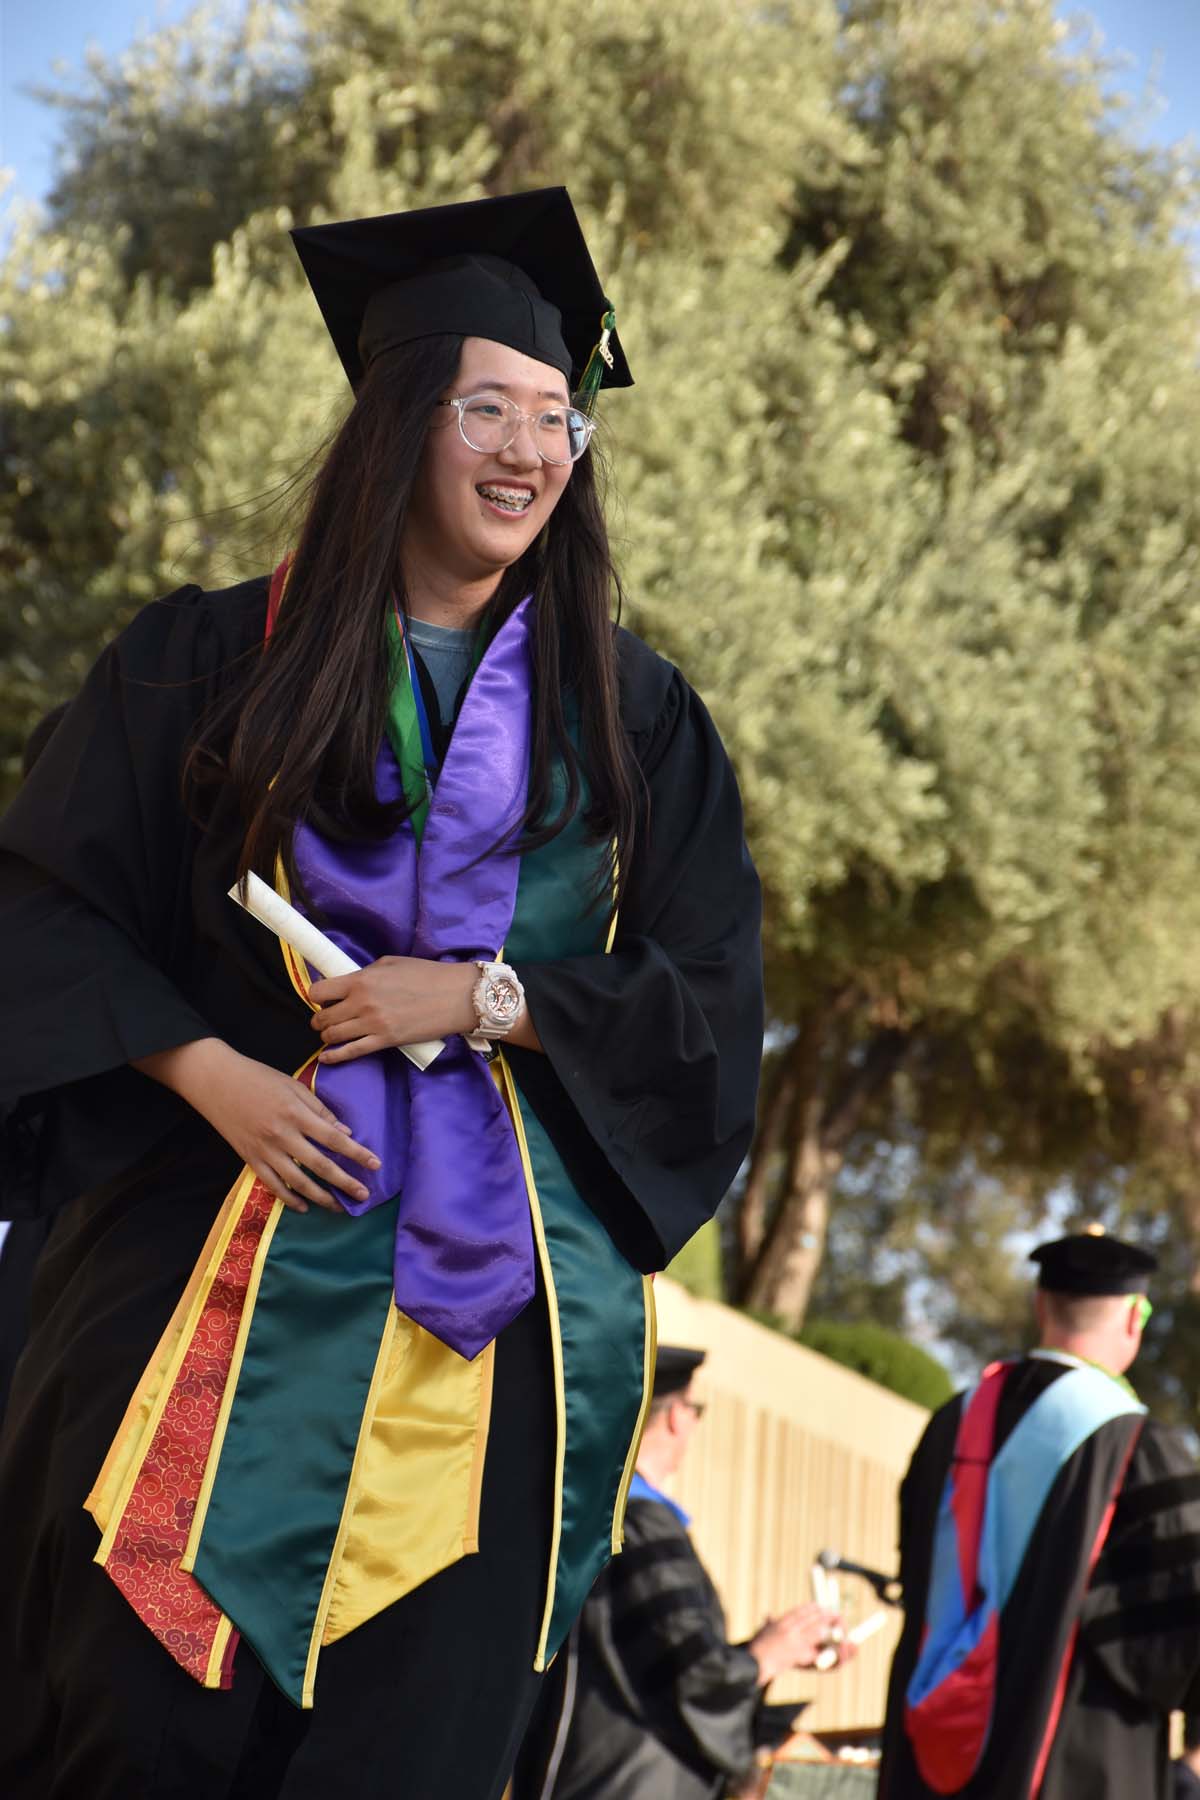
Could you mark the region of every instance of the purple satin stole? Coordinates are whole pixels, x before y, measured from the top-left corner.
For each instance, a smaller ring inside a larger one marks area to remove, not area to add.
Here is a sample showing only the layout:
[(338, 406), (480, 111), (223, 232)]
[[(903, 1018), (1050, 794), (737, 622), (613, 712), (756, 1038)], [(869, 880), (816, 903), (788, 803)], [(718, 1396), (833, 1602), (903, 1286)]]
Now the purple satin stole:
[[(348, 1212), (357, 1215), (400, 1195), (393, 1266), (397, 1308), (470, 1360), (522, 1310), (534, 1293), (534, 1258), (528, 1198), (514, 1129), (485, 1061), (456, 1035), (426, 1071), (418, 1071), (396, 1048), (318, 1070), (317, 1091), (325, 1102), (382, 1161), (375, 1174), (342, 1162), (370, 1191), (366, 1202), (339, 1197)], [(527, 803), (531, 700), (530, 600), (524, 600), (496, 634), (467, 690), (431, 803), (419, 853), (407, 820), (387, 841), (335, 845), (302, 823), (295, 831), (295, 856), (304, 885), (329, 937), (362, 966), (388, 955), (455, 961), (496, 958), (506, 939), (514, 912), (520, 859), (512, 847)], [(376, 791), (390, 801), (403, 794), (399, 767), (385, 739), (377, 762)]]

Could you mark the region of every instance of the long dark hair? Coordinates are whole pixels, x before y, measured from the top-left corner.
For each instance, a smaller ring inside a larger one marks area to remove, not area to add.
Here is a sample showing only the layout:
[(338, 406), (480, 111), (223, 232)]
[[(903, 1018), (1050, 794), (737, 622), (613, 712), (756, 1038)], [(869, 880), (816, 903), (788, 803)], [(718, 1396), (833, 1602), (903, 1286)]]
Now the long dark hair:
[[(282, 604), (267, 646), (204, 722), (188, 759), (187, 780), (193, 791), (216, 779), (233, 787), (245, 825), (238, 875), (253, 870), (270, 880), (278, 856), (294, 886), (293, 827), (301, 819), (333, 839), (379, 838), (394, 830), (410, 808), (378, 801), (374, 788), (375, 763), (387, 716), (391, 667), (386, 618), (395, 597), (404, 603), (398, 550), (435, 405), (457, 374), (463, 339), (445, 334), (388, 352), (375, 360), (312, 483)], [(587, 787), (586, 823), (595, 840), (614, 842), (618, 871), (629, 869), (638, 815), (637, 778), (620, 718), (613, 613), (622, 595), (608, 545), (595, 462), (590, 448), (577, 463), (544, 530), (518, 563), (505, 571), (488, 606), (487, 627), (497, 629), (526, 594), (534, 594), (534, 703), (530, 782), (521, 846), (528, 850), (550, 840), (577, 814)], [(565, 800), (551, 811), (558, 763), (566, 774)], [(568, 709), (578, 717), (578, 752), (568, 729)]]

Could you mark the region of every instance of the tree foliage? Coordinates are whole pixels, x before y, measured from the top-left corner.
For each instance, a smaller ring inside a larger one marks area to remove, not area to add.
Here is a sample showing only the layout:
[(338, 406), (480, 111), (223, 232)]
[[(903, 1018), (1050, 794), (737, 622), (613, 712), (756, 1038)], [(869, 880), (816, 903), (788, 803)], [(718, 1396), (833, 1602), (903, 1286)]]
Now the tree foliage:
[(1200, 816), (1197, 284), (1182, 242), (1200, 187), (1186, 154), (1140, 149), (1091, 41), (1066, 33), (1050, 0), (781, 0), (531, 0), (497, 15), (455, 0), (254, 0), (231, 16), (207, 10), (59, 91), (64, 157), (46, 216), (18, 226), (0, 276), (3, 418), (0, 566), (10, 602), (0, 633), (0, 715), (7, 755), (136, 603), (184, 578), (216, 583), (265, 565), (286, 542), (292, 478), (346, 404), (341, 377), (286, 242), (287, 225), (568, 181), (618, 307), (638, 386), (605, 402), (601, 437), (616, 474), (614, 524), (636, 628), (682, 666), (710, 702), (738, 766), (766, 900), (770, 1036), (759, 1137), (732, 1225), (734, 1291), (797, 1326), (818, 1275), (832, 1208), (834, 1250), (820, 1292), (847, 1274), (837, 1224), (876, 1206), (870, 1278), (895, 1295), (888, 1257), (945, 1299), (967, 1350), (974, 1315), (1014, 1324), (1015, 1274), (1002, 1301), (953, 1258), (1003, 1218), (989, 1252), (1011, 1269), (1010, 1235), (1058, 1194), (1178, 1227), (1186, 1284), (1200, 1217), (1191, 1196), (1200, 1146), (1200, 886), (1193, 877)]

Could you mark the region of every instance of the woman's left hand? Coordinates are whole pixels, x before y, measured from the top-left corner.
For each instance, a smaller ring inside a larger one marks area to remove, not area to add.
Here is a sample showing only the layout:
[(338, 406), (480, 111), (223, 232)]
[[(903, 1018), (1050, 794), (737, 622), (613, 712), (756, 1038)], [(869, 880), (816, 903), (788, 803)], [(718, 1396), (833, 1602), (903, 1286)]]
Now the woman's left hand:
[(316, 981), (310, 988), (310, 998), (319, 1007), (311, 1022), (324, 1041), (319, 1060), (326, 1064), (351, 1060), (390, 1047), (474, 1031), (477, 1021), (471, 998), (479, 975), (473, 963), (442, 963), (420, 958), (386, 957), (352, 974)]

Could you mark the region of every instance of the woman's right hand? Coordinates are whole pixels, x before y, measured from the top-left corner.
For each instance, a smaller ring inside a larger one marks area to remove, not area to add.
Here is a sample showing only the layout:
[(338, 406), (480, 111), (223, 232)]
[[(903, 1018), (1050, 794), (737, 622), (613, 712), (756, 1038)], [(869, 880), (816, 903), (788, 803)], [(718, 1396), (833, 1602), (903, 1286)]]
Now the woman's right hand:
[(365, 1186), (340, 1168), (325, 1152), (331, 1150), (371, 1171), (381, 1166), (373, 1151), (355, 1141), (350, 1132), (304, 1083), (238, 1052), (221, 1040), (209, 1037), (137, 1060), (133, 1066), (172, 1089), (206, 1119), (268, 1188), (292, 1210), (306, 1213), (309, 1201), (335, 1213), (344, 1210), (327, 1188), (331, 1186), (358, 1202), (369, 1197)]

